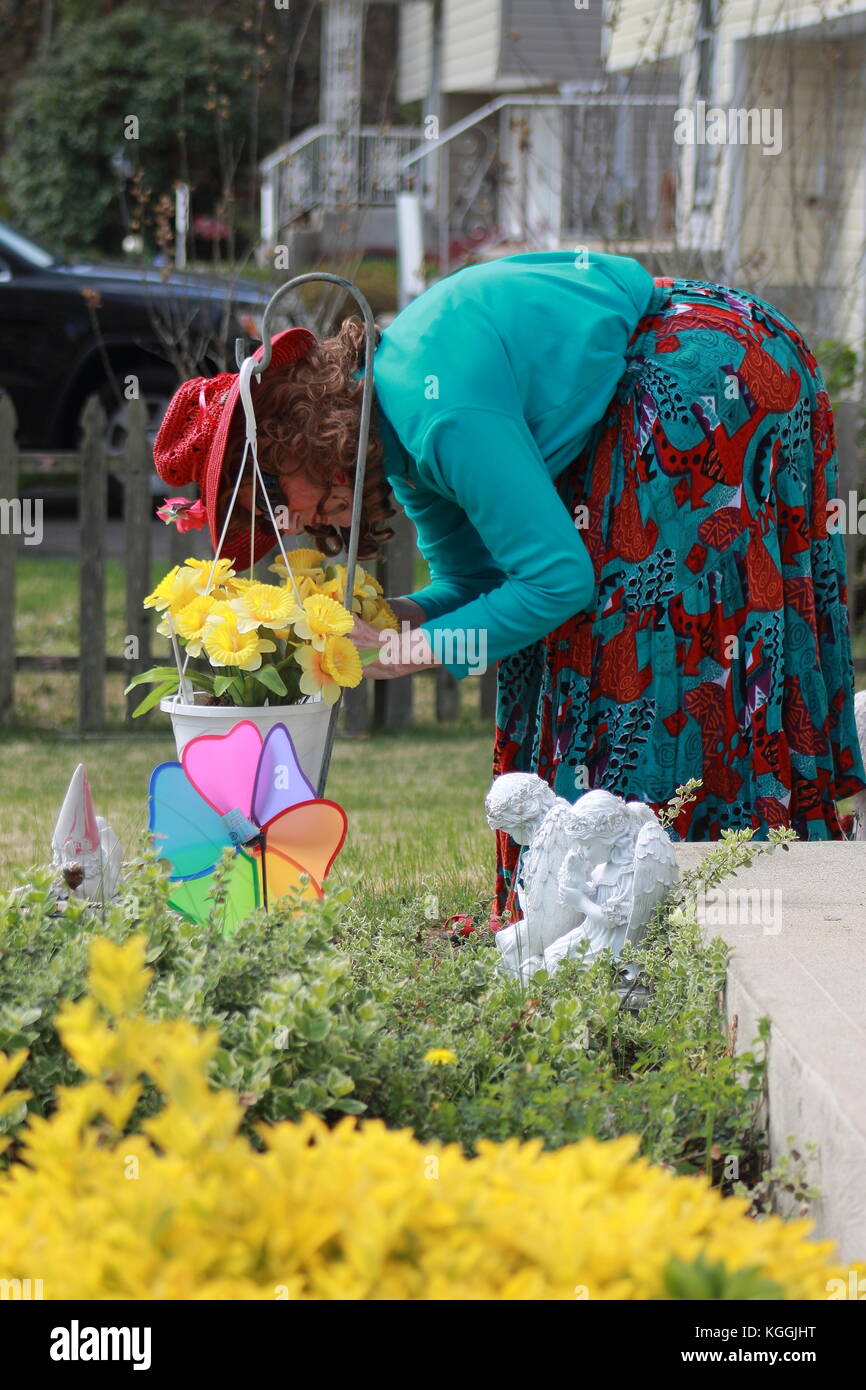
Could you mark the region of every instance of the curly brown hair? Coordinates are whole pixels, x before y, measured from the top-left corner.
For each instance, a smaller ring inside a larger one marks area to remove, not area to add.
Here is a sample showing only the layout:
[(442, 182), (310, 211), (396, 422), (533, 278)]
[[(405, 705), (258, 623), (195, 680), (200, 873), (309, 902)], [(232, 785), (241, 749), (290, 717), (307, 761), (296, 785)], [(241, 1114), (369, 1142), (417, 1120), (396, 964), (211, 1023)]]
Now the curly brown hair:
[[(360, 320), (347, 317), (336, 334), (318, 343), (298, 362), (267, 372), (252, 390), (257, 422), (258, 458), (263, 471), (290, 476), (301, 471), (310, 483), (321, 486), (323, 506), (334, 484), (334, 474), (341, 470), (347, 475), (349, 486), (354, 488), (363, 381), (352, 376), (363, 359), (365, 328)], [(375, 424), (375, 410), (371, 415), (359, 530), (358, 559), (374, 558), (394, 531), (384, 523), (395, 514), (391, 490), (384, 473), (383, 445)], [(245, 431), (243, 411), (238, 409), (230, 427), (218, 504), (220, 526), (237, 476), (235, 469), (243, 454)], [(306, 530), (325, 555), (335, 555), (348, 546), (349, 528), (313, 523)], [(236, 503), (228, 539), (250, 527), (250, 513)]]

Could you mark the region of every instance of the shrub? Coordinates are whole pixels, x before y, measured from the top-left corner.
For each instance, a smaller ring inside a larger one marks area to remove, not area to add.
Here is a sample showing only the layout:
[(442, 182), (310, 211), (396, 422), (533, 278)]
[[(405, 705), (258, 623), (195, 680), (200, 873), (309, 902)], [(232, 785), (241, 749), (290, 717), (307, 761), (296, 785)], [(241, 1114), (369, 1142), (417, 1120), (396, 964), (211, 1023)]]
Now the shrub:
[[(167, 908), (165, 872), (149, 853), (136, 865), (119, 898), (97, 913), (75, 898), (58, 903), (50, 891), (50, 872), (33, 873), (28, 888), (10, 894), (0, 920), (0, 1050), (28, 1049), (20, 1083), (31, 1093), (30, 1111), (49, 1114), (57, 1087), (81, 1081), (83, 1075), (62, 1046), (53, 1018), (61, 1000), (83, 994), (88, 950), (96, 932), (120, 944), (141, 929), (147, 934), (147, 960), (155, 967), (145, 1006), (152, 1019), (179, 1019), (220, 1030), (222, 1042), (210, 1063), (213, 1083), (232, 1086), (245, 1100), (251, 1125), (255, 1119), (295, 1118), (308, 1109), (330, 1116), (364, 1109), (353, 1093), (359, 1083), (372, 1084), (375, 1059), (374, 1037), (385, 1021), (381, 1008), (356, 996), (347, 959), (333, 946), (337, 918), (344, 904), (338, 890), (311, 911), (259, 911), (226, 940), (214, 926), (198, 927)], [(157, 1092), (150, 1083), (129, 1118), (130, 1129), (158, 1104)], [(0, 1119), (0, 1133), (14, 1131), (25, 1117), (23, 1103)]]
[[(763, 1159), (764, 1136), (757, 1121), (763, 1095), (763, 1057), (747, 1050), (734, 1058), (721, 1006), (728, 950), (721, 940), (705, 942), (688, 900), (695, 887), (712, 886), (760, 852), (774, 851), (776, 843), (752, 844), (744, 831), (712, 849), (699, 869), (684, 879), (678, 902), (634, 954), (648, 998), (643, 1006), (632, 1010), (620, 995), (618, 967), (605, 955), (588, 967), (567, 961), (552, 979), (540, 971), (527, 989), (498, 973), (491, 935), (481, 927), (467, 939), (425, 927), (419, 902), (392, 906), (385, 924), (350, 904), (343, 915), (340, 942), (352, 959), (355, 978), (387, 1012), (392, 1024), (377, 1040), (379, 1057), (373, 1086), (358, 1089), (371, 1115), (397, 1126), (410, 1125), (419, 1137), (458, 1141), (471, 1153), (480, 1138), (539, 1137), (550, 1148), (590, 1135), (602, 1139), (639, 1132), (644, 1154), (687, 1173), (701, 1168), (726, 1185), (757, 1176)], [(428, 1049), (447, 1047), (458, 1058), (455, 1067), (431, 1068), (423, 1062)]]
[[(810, 1244), (808, 1223), (747, 1220), (744, 1201), (720, 1198), (700, 1177), (678, 1177), (635, 1156), (637, 1140), (583, 1141), (548, 1154), (534, 1143), (480, 1144), (478, 1158), (467, 1159), (457, 1146), (422, 1145), (408, 1133), (346, 1118), (330, 1131), (317, 1116), (258, 1128), (265, 1150), (257, 1153), (239, 1132), (244, 1107), (229, 1090), (212, 1091), (208, 1068), (220, 1043), (215, 1029), (203, 1033), (186, 1022), (148, 1019), (140, 1010), (154, 972), (145, 969), (148, 941), (139, 933), (120, 946), (102, 937), (90, 942), (90, 994), (62, 1008), (56, 1024), (65, 1047), (88, 1080), (61, 1092), (52, 1118), (31, 1117), (24, 1138), (24, 1158), (0, 1176), (0, 1266), (8, 1279), (40, 1278), (47, 1299), (570, 1299), (822, 1299), (833, 1275), (830, 1243)], [(123, 1133), (147, 1076), (165, 1101), (134, 1137)], [(0, 1087), (7, 1085), (25, 1060), (22, 1052), (0, 1060)], [(14, 1108), (22, 1099), (13, 1092), (0, 1107)]]
[[(471, 1155), (482, 1139), (539, 1138), (550, 1149), (587, 1137), (606, 1139), (638, 1132), (644, 1155), (686, 1173), (703, 1170), (727, 1190), (760, 1174), (763, 1138), (756, 1119), (762, 1095), (762, 1061), (750, 1052), (733, 1058), (719, 1003), (728, 952), (722, 942), (704, 943), (694, 918), (680, 909), (655, 928), (637, 957), (649, 995), (645, 1006), (632, 1012), (617, 993), (617, 966), (604, 956), (588, 968), (568, 961), (553, 979), (541, 972), (527, 989), (500, 973), (491, 933), (481, 928), (466, 938), (430, 928), (421, 896), (404, 901), (365, 898), (348, 883), (294, 912), (287, 903), (256, 913), (227, 941), (214, 924), (195, 926), (167, 909), (163, 870), (146, 855), (116, 902), (97, 915), (76, 900), (56, 904), (45, 873), (9, 900), (0, 921), (0, 1049), (29, 1049), (20, 1084), (31, 1092), (30, 1111), (50, 1113), (56, 1088), (83, 1079), (61, 1045), (53, 1020), (59, 1001), (83, 994), (88, 946), (95, 932), (119, 943), (144, 930), (154, 975), (143, 1004), (149, 1018), (187, 1020), (220, 1030), (221, 1042), (211, 1061), (211, 1081), (234, 1089), (247, 1105), (246, 1132), (255, 1137), (255, 1120), (291, 1119), (311, 1110), (332, 1123), (342, 1113), (364, 1113), (393, 1127), (411, 1127), (421, 1141), (457, 1142)], [(701, 867), (701, 882), (709, 886), (760, 850), (739, 836), (713, 850)], [(149, 1083), (127, 1121), (130, 1130), (157, 1107), (157, 1092)], [(26, 1115), (23, 1103), (0, 1121), (0, 1133), (17, 1130)], [(437, 1067), (424, 1059), (435, 1048), (453, 1052), (456, 1064)]]
[[(12, 212), (30, 234), (63, 252), (81, 248), (115, 251), (125, 228), (111, 156), (124, 151), (144, 177), (153, 201), (172, 192), (173, 181), (181, 177), (192, 185), (200, 206), (214, 205), (221, 196), (219, 170), (214, 168), (214, 137), (226, 144), (225, 158), (231, 162), (233, 135), (245, 118), (248, 96), (242, 74), (243, 54), (249, 51), (250, 39), (234, 25), (227, 26), (212, 15), (206, 19), (185, 18), (132, 4), (107, 15), (69, 18), (54, 45), (37, 58), (16, 86), (7, 123), (2, 175)], [(130, 113), (140, 122), (135, 138), (127, 138)]]

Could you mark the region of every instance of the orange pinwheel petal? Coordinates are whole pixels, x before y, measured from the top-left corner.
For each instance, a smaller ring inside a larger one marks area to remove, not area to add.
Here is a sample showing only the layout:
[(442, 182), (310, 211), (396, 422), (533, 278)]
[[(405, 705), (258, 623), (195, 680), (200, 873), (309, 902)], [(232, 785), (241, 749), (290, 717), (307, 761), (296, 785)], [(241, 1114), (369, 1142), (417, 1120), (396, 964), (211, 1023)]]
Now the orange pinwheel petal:
[[(317, 899), (323, 897), (323, 891), (319, 883), (299, 864), (276, 851), (272, 850), (264, 857), (264, 866), (266, 877), (267, 900), (269, 904), (297, 889), (301, 901)], [(258, 855), (257, 862), (261, 897), (264, 901), (265, 886), (262, 882), (262, 857)], [(304, 872), (308, 874), (307, 883), (302, 883), (301, 876)]]
[[(264, 826), (266, 855), (284, 858), (303, 868), (318, 885), (323, 882), (346, 836), (347, 818), (343, 808), (334, 802), (324, 798), (299, 803), (280, 813)], [(273, 897), (271, 887), (271, 868), (268, 864), (268, 894)]]

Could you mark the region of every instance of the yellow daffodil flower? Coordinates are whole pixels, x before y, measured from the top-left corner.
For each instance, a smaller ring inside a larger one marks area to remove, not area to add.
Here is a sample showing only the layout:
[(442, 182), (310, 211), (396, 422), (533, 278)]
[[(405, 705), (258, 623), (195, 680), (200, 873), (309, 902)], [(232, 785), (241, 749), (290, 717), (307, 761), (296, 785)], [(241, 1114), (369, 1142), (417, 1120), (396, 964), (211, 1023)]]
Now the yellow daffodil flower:
[[(297, 579), (302, 575), (313, 576), (321, 572), (321, 565), (325, 557), (323, 553), (313, 548), (300, 548), (287, 553), (290, 567)], [(270, 571), (275, 573), (285, 580), (288, 580), (288, 571), (281, 555), (275, 562), (268, 567)]]
[[(318, 585), (320, 592), (329, 594), (343, 604), (346, 588), (346, 579), (347, 571), (345, 565), (334, 565), (328, 567), (326, 580)], [(353, 581), (353, 610), (360, 613), (359, 600), (376, 598), (376, 590), (369, 575), (360, 565), (356, 565)]]
[(233, 575), (224, 580), (220, 587), (228, 597), (233, 597), (243, 592), (259, 583), (260, 581), (246, 577)]
[(358, 650), (347, 636), (327, 637), (321, 656), (321, 666), (340, 686), (353, 688), (359, 685), (363, 674), (363, 670)]
[(222, 559), (217, 562), (217, 569), (208, 591), (208, 579), (213, 562), (191, 558), (182, 566), (175, 566), (144, 600), (144, 607), (152, 607), (160, 611), (170, 610), (173, 618), (195, 598), (208, 592), (213, 597), (221, 584), (233, 577), (230, 561)]
[(378, 598), (374, 600), (364, 600), (362, 604), (362, 618), (379, 631), (389, 629), (399, 632), (399, 623), (393, 611), (384, 599)]
[(340, 686), (324, 666), (324, 653), (307, 644), (300, 647), (294, 653), (295, 659), (302, 668), (299, 686), (302, 693), (308, 695), (320, 694), (327, 705), (333, 705), (340, 696)]
[(316, 593), (304, 599), (302, 608), (295, 606), (289, 617), (296, 634), (302, 641), (311, 642), (317, 651), (323, 650), (326, 637), (332, 636), (344, 636), (353, 629), (354, 618), (334, 599), (324, 594)]
[[(219, 602), (211, 595), (197, 595), (194, 599), (179, 611), (173, 621), (175, 633), (181, 638), (190, 656), (197, 657), (201, 655), (206, 622), (219, 610)], [(163, 636), (171, 636), (167, 620), (164, 619), (157, 629)]]
[(198, 574), (186, 567), (175, 566), (159, 583), (156, 587), (144, 600), (144, 606), (162, 612), (168, 610), (174, 615), (201, 593)]
[(283, 628), (296, 605), (292, 594), (285, 587), (262, 583), (253, 583), (246, 587), (230, 602), (237, 616), (238, 629), (242, 634), (260, 626), (268, 628)]
[(157, 628), (157, 633), (169, 639), (173, 631), (183, 642), (190, 656), (197, 657), (202, 654), (205, 628), (208, 623), (220, 618), (232, 620), (234, 615), (229, 603), (222, 597), (211, 594), (205, 595), (199, 594), (174, 615), (166, 613)]
[(190, 556), (185, 562), (185, 566), (199, 571), (203, 577), (203, 584), (202, 591), (213, 568), (213, 576), (211, 582), (211, 590), (217, 585), (236, 578), (232, 563), (228, 558), (218, 558), (214, 568), (214, 561), (209, 559), (198, 559)]
[[(303, 575), (296, 578), (295, 582), (302, 601), (308, 597), (321, 592), (319, 585), (314, 575)], [(286, 580), (285, 589), (294, 597), (295, 593), (295, 589), (290, 580)]]
[(276, 642), (260, 637), (257, 630), (243, 632), (239, 630), (236, 614), (232, 610), (231, 617), (222, 614), (207, 623), (203, 644), (211, 666), (231, 666), (247, 671), (255, 671), (261, 668), (263, 654), (276, 651)]

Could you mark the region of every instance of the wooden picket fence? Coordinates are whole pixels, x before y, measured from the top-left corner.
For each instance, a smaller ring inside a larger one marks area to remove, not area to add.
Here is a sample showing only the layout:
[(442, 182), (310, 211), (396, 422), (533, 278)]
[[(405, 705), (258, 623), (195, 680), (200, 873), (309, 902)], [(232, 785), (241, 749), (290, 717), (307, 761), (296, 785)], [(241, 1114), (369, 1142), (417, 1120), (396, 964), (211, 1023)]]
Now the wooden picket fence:
[[(141, 602), (152, 587), (152, 456), (146, 433), (146, 411), (141, 401), (127, 403), (127, 443), (124, 458), (108, 457), (105, 441), (105, 411), (96, 395), (85, 403), (80, 422), (80, 443), (77, 452), (51, 454), (51, 470), (78, 475), (79, 618), (79, 655), (17, 652), (15, 632), (15, 536), (0, 536), (0, 725), (15, 723), (15, 672), (36, 671), (78, 675), (78, 730), (83, 733), (99, 733), (106, 728), (106, 674), (122, 673), (127, 680), (154, 663), (151, 647), (151, 621)], [(463, 691), (471, 682), (459, 682), (442, 668), (393, 681), (365, 682), (343, 696), (342, 730), (347, 734), (411, 727), (415, 721), (417, 680), (434, 681), (434, 717), (446, 725), (460, 718)], [(106, 651), (106, 583), (105, 566), (109, 472), (123, 476), (124, 491), (125, 633), (135, 641), (137, 656)], [(373, 569), (388, 594), (408, 593), (415, 588), (416, 533), (408, 520), (399, 512), (392, 522), (396, 534)], [(18, 497), (19, 469), (28, 462), (44, 471), (45, 453), (22, 453), (16, 446), (16, 415), (9, 396), (0, 396), (0, 500)], [(860, 407), (844, 403), (835, 411), (839, 454), (839, 495), (846, 499), (850, 488), (862, 496), (864, 471), (857, 435)], [(863, 545), (858, 533), (846, 535), (852, 633), (857, 633), (858, 598), (866, 581), (862, 565)], [(207, 555), (207, 532), (178, 533), (172, 528), (169, 538), (169, 565), (181, 563), (189, 554)], [(480, 715), (493, 723), (496, 703), (496, 665), (480, 677)], [(142, 692), (136, 689), (126, 698), (125, 721), (129, 725)], [(859, 673), (866, 667), (866, 656), (854, 658)]]
[[(105, 440), (106, 415), (98, 396), (87, 399), (80, 418), (80, 444), (76, 452), (44, 454), (19, 451), (16, 442), (17, 419), (10, 397), (0, 395), (0, 500), (18, 497), (20, 470), (28, 464), (49, 479), (54, 473), (77, 475), (79, 576), (79, 655), (17, 652), (15, 630), (15, 574), (17, 545), (14, 535), (0, 535), (0, 724), (16, 723), (15, 675), (26, 670), (77, 675), (78, 731), (97, 734), (106, 728), (106, 675), (121, 672), (126, 681), (155, 663), (151, 648), (151, 619), (142, 601), (152, 587), (152, 455), (146, 433), (146, 412), (143, 402), (133, 399), (126, 405), (127, 441), (124, 457), (108, 457)], [(435, 681), (434, 704), (436, 718), (446, 724), (459, 719), (463, 685), (446, 671), (441, 669), (394, 681), (362, 682), (357, 690), (344, 692), (342, 724), (346, 734), (361, 734), (373, 729), (411, 727), (415, 719), (417, 679)], [(138, 652), (133, 656), (106, 650), (106, 538), (109, 473), (122, 477), (124, 494), (125, 631), (128, 648)], [(395, 519), (397, 533), (384, 558), (374, 568), (387, 593), (409, 593), (414, 586), (415, 540), (412, 524), (401, 516)], [(206, 531), (182, 534), (170, 528), (168, 566), (180, 563), (191, 554), (208, 555)], [(496, 673), (493, 666), (480, 680), (481, 714), (492, 721), (495, 713)], [(125, 723), (132, 725), (132, 711), (143, 695), (140, 688), (126, 696)], [(174, 488), (172, 493), (194, 495), (193, 490)]]

